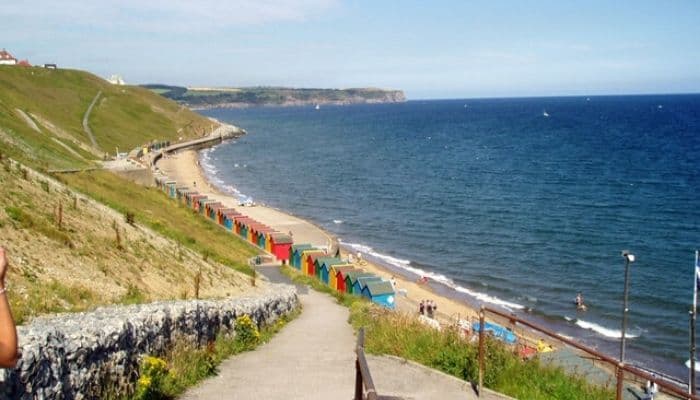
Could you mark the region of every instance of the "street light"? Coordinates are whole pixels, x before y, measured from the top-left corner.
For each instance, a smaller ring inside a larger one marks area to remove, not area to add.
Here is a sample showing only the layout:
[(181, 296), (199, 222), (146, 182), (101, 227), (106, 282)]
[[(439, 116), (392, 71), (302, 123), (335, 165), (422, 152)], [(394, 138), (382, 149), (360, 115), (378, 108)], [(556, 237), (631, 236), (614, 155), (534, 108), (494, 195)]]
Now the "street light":
[(627, 250), (623, 250), (621, 255), (625, 258), (625, 269), (624, 292), (623, 302), (622, 319), (621, 339), (620, 350), (620, 363), (624, 363), (625, 353), (626, 327), (627, 323), (628, 303), (628, 292), (629, 270), (629, 265), (635, 261), (635, 256)]

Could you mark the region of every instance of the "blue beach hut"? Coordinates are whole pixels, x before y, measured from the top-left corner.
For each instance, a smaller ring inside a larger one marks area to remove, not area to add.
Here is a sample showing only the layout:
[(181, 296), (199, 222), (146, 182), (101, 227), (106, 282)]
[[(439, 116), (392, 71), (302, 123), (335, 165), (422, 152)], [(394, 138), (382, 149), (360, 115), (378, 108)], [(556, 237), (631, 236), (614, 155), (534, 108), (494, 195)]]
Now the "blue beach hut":
[(303, 251), (308, 250), (313, 248), (313, 246), (309, 244), (299, 244), (293, 245), (290, 249), (290, 261), (291, 265), (297, 269), (301, 269), (301, 255)]
[(369, 276), (361, 276), (356, 278), (353, 284), (353, 289), (352, 293), (358, 296), (362, 294), (363, 289), (367, 283), (377, 281), (383, 280), (379, 277), (374, 275)]
[(391, 283), (384, 281), (368, 281), (361, 291), (362, 296), (367, 298), (371, 301), (384, 307), (390, 309), (395, 309), (395, 293)]

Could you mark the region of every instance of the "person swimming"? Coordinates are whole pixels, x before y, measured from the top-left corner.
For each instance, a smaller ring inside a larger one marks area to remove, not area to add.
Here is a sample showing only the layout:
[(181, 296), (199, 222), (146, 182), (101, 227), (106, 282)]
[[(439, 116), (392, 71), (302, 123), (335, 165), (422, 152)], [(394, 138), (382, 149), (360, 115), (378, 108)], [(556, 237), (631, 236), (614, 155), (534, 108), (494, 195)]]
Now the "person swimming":
[(584, 311), (587, 309), (586, 305), (585, 305), (583, 297), (581, 292), (579, 292), (576, 296), (576, 297), (574, 302), (577, 308), (577, 310)]

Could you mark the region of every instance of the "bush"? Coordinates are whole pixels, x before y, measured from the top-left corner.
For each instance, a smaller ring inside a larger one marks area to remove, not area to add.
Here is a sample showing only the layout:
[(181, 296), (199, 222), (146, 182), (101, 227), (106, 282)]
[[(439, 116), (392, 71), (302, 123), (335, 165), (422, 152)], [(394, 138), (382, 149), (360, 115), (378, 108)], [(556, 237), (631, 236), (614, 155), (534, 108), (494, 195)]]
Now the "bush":
[(163, 399), (167, 398), (162, 391), (162, 389), (164, 382), (168, 376), (168, 368), (165, 360), (156, 357), (148, 356), (143, 359), (140, 370), (140, 374), (134, 398), (139, 400), (143, 399), (144, 400)]
[(240, 346), (241, 350), (248, 350), (256, 347), (260, 340), (260, 334), (256, 325), (251, 319), (249, 315), (246, 314), (237, 318), (234, 329), (236, 335), (235, 338), (236, 343)]

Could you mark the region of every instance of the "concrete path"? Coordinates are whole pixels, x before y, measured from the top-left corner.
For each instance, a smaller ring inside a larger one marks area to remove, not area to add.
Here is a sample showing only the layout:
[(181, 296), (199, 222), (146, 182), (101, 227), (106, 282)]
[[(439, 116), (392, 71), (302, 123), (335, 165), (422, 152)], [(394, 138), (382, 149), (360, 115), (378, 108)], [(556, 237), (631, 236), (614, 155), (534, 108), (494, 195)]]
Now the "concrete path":
[[(301, 315), (287, 326), (268, 343), (251, 352), (243, 353), (222, 363), (219, 374), (184, 394), (181, 399), (320, 399), (351, 399), (354, 388), (354, 348), (356, 339), (348, 322), (348, 310), (327, 296), (300, 286), (298, 291), (303, 308)], [(264, 267), (259, 270), (274, 281), (284, 280), (275, 274), (276, 267)]]
[(393, 356), (380, 356), (368, 355), (368, 362), (377, 391), (382, 395), (398, 396), (405, 400), (420, 399), (451, 400), (478, 400), (504, 400), (512, 398), (485, 389), (481, 398), (477, 396), (470, 383), (461, 380), (425, 366)]

